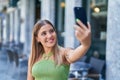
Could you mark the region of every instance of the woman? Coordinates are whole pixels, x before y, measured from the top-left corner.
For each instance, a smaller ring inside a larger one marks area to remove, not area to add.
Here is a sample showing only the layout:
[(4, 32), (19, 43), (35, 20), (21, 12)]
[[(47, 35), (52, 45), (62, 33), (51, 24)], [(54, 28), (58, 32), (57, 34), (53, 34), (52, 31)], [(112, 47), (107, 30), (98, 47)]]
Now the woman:
[(55, 29), (51, 23), (47, 20), (42, 20), (37, 22), (34, 27), (32, 37), (32, 46), (31, 53), (29, 58), (28, 67), (28, 73), (27, 80), (68, 80), (67, 77), (68, 79), (69, 68), (71, 63), (74, 62), (80, 58), (86, 53), (90, 46), (91, 42), (91, 31), (89, 23), (87, 28), (81, 21), (77, 19), (77, 23), (81, 26), (75, 25), (75, 33), (76, 37), (80, 42), (82, 44), (75, 49), (74, 50), (69, 48), (64, 48), (58, 45), (57, 40), (57, 35)]

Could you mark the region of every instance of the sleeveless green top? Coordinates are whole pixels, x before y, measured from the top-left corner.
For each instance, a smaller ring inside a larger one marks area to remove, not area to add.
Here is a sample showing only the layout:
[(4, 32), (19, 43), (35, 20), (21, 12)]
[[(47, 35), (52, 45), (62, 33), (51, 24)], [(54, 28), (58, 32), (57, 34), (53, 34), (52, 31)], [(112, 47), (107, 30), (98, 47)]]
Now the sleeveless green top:
[(58, 66), (54, 64), (56, 63), (52, 60), (48, 59), (46, 60), (42, 60), (35, 63), (32, 68), (32, 75), (35, 79), (36, 80), (68, 80), (69, 68), (70, 66), (69, 65), (65, 65), (65, 64)]

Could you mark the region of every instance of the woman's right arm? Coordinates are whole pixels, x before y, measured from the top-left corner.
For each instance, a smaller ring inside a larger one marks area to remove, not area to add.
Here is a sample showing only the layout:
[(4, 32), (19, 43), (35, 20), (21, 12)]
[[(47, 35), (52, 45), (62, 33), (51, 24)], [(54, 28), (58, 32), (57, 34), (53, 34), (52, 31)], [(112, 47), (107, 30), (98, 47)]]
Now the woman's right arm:
[(28, 69), (27, 76), (27, 80), (34, 80), (34, 79), (31, 73), (30, 66), (31, 57), (30, 55), (28, 62)]

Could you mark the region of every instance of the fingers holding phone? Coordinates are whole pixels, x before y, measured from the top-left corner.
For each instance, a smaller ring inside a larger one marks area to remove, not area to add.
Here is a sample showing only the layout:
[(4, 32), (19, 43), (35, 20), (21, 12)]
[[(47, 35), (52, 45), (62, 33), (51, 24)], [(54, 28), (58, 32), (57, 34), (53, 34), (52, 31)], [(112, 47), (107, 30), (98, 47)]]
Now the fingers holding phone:
[[(79, 10), (75, 10), (75, 8), (74, 8), (74, 11), (75, 11), (75, 19), (76, 19), (76, 23), (77, 25), (74, 26), (75, 27), (75, 35), (76, 35), (76, 37), (80, 41), (81, 44), (87, 45), (91, 43), (91, 28), (89, 23), (87, 23), (87, 17), (84, 17), (85, 16), (85, 14), (84, 15), (82, 15), (84, 12), (82, 14), (79, 14), (81, 12), (81, 10), (80, 11)], [(77, 7), (78, 8), (78, 7)], [(81, 17), (82, 16), (82, 17)], [(83, 17), (84, 17), (84, 18)], [(85, 19), (85, 20), (84, 20)]]
[[(75, 34), (76, 38), (80, 41), (81, 44), (87, 45), (91, 43), (91, 27), (89, 23), (88, 22), (88, 27), (81, 25), (82, 24), (76, 25), (74, 26), (75, 30)], [(82, 23), (79, 19), (77, 22), (81, 22)], [(79, 25), (80, 25), (80, 26), (79, 27)]]

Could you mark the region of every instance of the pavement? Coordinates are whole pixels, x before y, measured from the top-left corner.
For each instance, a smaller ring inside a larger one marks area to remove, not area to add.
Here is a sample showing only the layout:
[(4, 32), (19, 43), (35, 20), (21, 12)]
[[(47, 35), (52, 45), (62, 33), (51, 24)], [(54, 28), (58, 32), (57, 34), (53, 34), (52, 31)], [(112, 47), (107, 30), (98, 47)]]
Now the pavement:
[(16, 66), (15, 63), (16, 62), (10, 62), (8, 58), (7, 54), (5, 50), (0, 50), (0, 80), (27, 80), (27, 61), (20, 61), (22, 62), (18, 65), (20, 66)]

